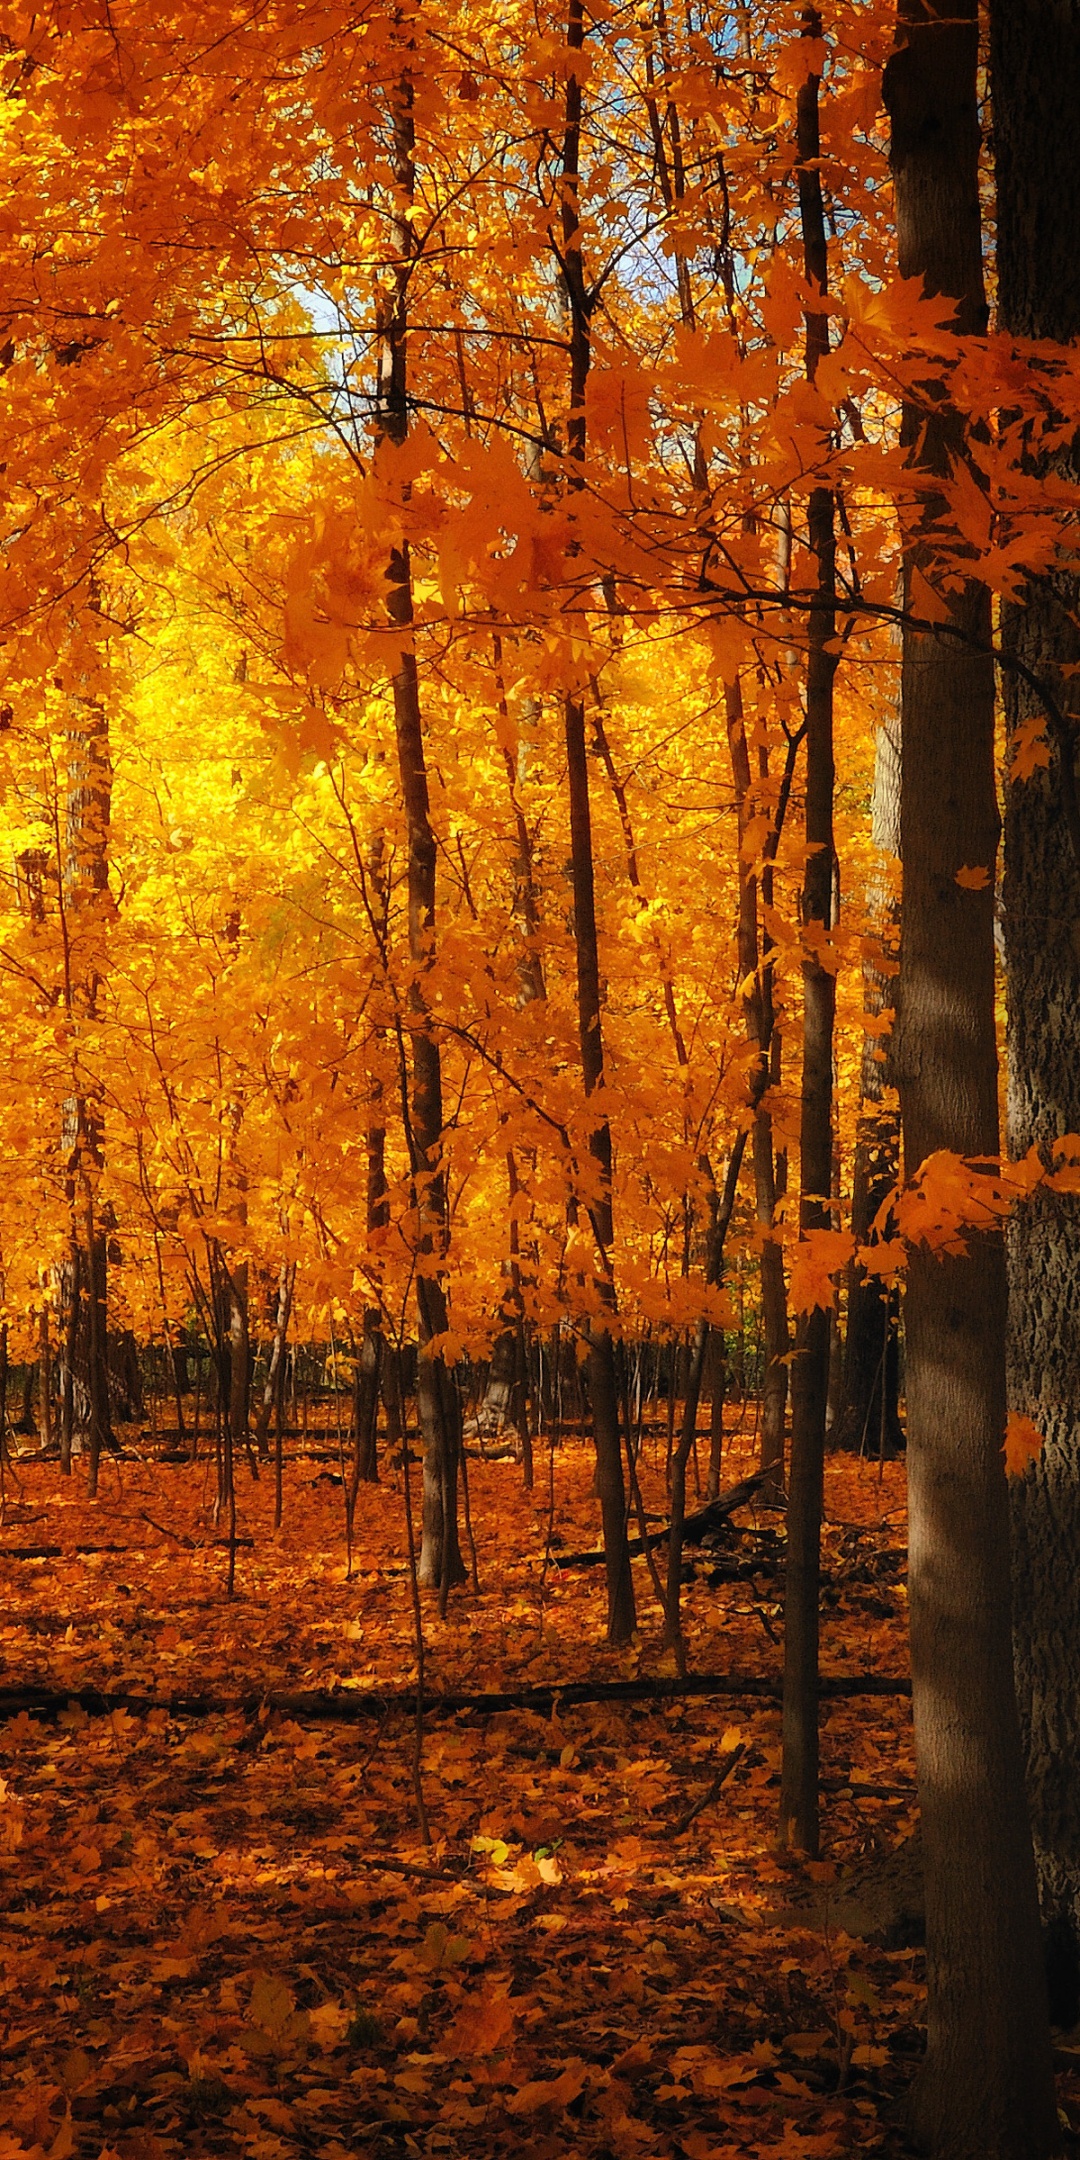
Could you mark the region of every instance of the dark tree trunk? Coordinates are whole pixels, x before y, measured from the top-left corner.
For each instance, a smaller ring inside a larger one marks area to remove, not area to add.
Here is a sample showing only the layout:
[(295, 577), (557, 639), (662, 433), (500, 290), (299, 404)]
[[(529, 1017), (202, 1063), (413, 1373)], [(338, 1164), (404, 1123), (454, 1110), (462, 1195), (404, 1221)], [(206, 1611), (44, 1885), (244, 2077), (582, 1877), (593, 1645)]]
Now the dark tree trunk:
[(41, 1444), (47, 1451), (52, 1447), (52, 1366), (49, 1319), (49, 1308), (47, 1302), (42, 1305), (39, 1323), (39, 1420)]
[[(609, 1641), (616, 1644), (630, 1639), (637, 1621), (627, 1542), (626, 1501), (614, 1342), (605, 1314), (614, 1313), (611, 1131), (606, 1115), (599, 1113), (589, 1138), (597, 1191), (587, 1206), (598, 1254), (593, 1284), (602, 1313), (587, 1320), (587, 1375), (597, 1463), (596, 1482), (601, 1509), (607, 1576)], [(601, 996), (584, 705), (578, 696), (567, 696), (563, 703), (568, 772), (580, 1056), (586, 1098), (602, 1086), (604, 1067)], [(579, 217), (579, 166), (582, 102), (581, 76), (572, 72), (567, 78), (562, 164), (561, 242), (562, 264), (570, 315), (570, 393), (567, 435), (572, 487), (580, 486), (586, 439), (585, 389), (590, 363), (590, 299), (586, 289)], [(581, 52), (584, 44), (583, 0), (570, 0), (567, 28), (567, 48)]]
[[(863, 959), (864, 1018), (873, 1024), (866, 1032), (861, 1077), (861, 1098), (853, 1161), (851, 1229), (861, 1247), (871, 1243), (872, 1225), (895, 1186), (899, 1165), (899, 1121), (885, 1090), (891, 1083), (889, 1054), (876, 1025), (891, 1014), (895, 996), (895, 943), (900, 911), (885, 876), (872, 880), (868, 897), (879, 954)], [(873, 1454), (891, 1453), (904, 1441), (898, 1413), (899, 1340), (896, 1294), (854, 1261), (849, 1272), (842, 1404), (830, 1434), (830, 1445)], [(900, 732), (898, 719), (881, 724), (876, 736), (871, 838), (885, 856), (900, 857)]]
[(83, 696), (72, 699), (69, 731), (65, 847), (59, 886), (64, 964), (64, 1001), (74, 1026), (75, 1050), (72, 1093), (64, 1103), (63, 1124), (67, 1198), (71, 1219), (72, 1261), (62, 1274), (61, 1290), (71, 1303), (65, 1333), (67, 1365), (64, 1382), (66, 1461), (69, 1465), (73, 1430), (80, 1425), (88, 1438), (88, 1491), (96, 1495), (101, 1452), (113, 1447), (107, 1369), (107, 1239), (93, 1199), (106, 1162), (103, 1094), (97, 1075), (87, 1068), (82, 1049), (85, 1024), (95, 1022), (105, 967), (108, 932), (114, 912), (108, 881), (112, 791), (112, 771), (107, 710), (99, 699)]
[(273, 1336), (256, 1427), (257, 1444), (260, 1457), (268, 1456), (270, 1423), (276, 1404), (279, 1412), (278, 1423), (283, 1424), (284, 1387), (286, 1374), (286, 1348), (295, 1287), (296, 1263), (283, 1260), (280, 1266)]
[(724, 1337), (721, 1330), (713, 1328), (710, 1333), (706, 1366), (706, 1382), (710, 1406), (710, 1443), (706, 1497), (710, 1501), (719, 1496), (723, 1450), (723, 1416), (726, 1388), (727, 1369)]
[[(818, 1305), (798, 1320), (791, 1387), (792, 1405), (784, 1611), (783, 1754), (780, 1805), (780, 1843), (816, 1856), (818, 1849), (818, 1697), (820, 1538), (830, 1342), (830, 1310)], [(835, 671), (835, 547), (833, 494), (816, 486), (808, 503), (809, 546), (814, 559), (817, 604), (810, 618), (806, 689), (806, 759), (805, 836), (807, 852), (802, 899), (802, 923), (820, 941), (833, 929), (833, 897), (836, 880), (833, 832), (833, 698)], [(805, 1235), (830, 1228), (833, 1167), (832, 1084), (835, 974), (811, 945), (802, 967), (804, 1009), (800, 1133), (800, 1232)], [(828, 268), (820, 165), (818, 76), (811, 74), (799, 90), (797, 102), (798, 180), (805, 274), (812, 294), (827, 296)], [(809, 311), (806, 318), (806, 372), (811, 383), (829, 347), (827, 314)], [(820, 38), (821, 20), (812, 8), (804, 17), (804, 34)]]
[[(774, 1226), (777, 1197), (776, 1166), (771, 1115), (762, 1100), (778, 1063), (779, 1047), (773, 1004), (773, 973), (769, 936), (759, 937), (759, 878), (743, 851), (755, 809), (740, 680), (736, 678), (725, 690), (726, 725), (735, 796), (739, 842), (737, 944), (739, 974), (744, 986), (744, 1017), (748, 1040), (759, 1048), (759, 1058), (749, 1082), (754, 1115), (751, 1145), (755, 1185), (755, 1212), (761, 1235), (760, 1270), (764, 1363), (760, 1468), (768, 1474), (770, 1494), (777, 1498), (783, 1491), (789, 1336), (783, 1254)], [(771, 900), (771, 865), (767, 856), (761, 874), (762, 900)]]
[[(1080, 2014), (1080, 1799), (1074, 1767), (1080, 1742), (1080, 1568), (1080, 1364), (1080, 1196), (1042, 1191), (1019, 1207), (1008, 1232), (1010, 1406), (1032, 1417), (1046, 1443), (1036, 1463), (1013, 1487), (1014, 1649), (1042, 1912), (1049, 1929), (1051, 2009), (1057, 2023), (1072, 2025)], [(1001, 326), (1019, 337), (1065, 343), (1080, 337), (1080, 167), (1075, 128), (1080, 106), (1080, 13), (1074, 0), (1028, 0), (1023, 8), (998, 0), (991, 8), (992, 91), (998, 203), (998, 303)], [(1059, 1135), (1080, 1133), (1080, 1055), (1078, 1049), (1080, 869), (1063, 815), (1060, 753), (1052, 767), (1008, 784), (1005, 821), (1005, 941), (1009, 1022), (1008, 1142), (1017, 1158), (1034, 1145), (1048, 1163)], [(1003, 604), (1000, 639), (1046, 683), (1070, 721), (1074, 745), (1080, 713), (1080, 579), (1060, 573), (1031, 579), (1022, 600)], [(1044, 716), (1031, 690), (1007, 672), (1004, 681), (1008, 731)], [(1075, 440), (1051, 460), (1056, 473), (1075, 487), (1080, 479), (1080, 447)], [(1033, 451), (1030, 464), (1037, 473), (1050, 465)]]
[[(379, 1306), (369, 1305), (364, 1311), (360, 1352), (355, 1376), (353, 1418), (355, 1483), (378, 1483), (378, 1413), (386, 1347)], [(382, 1077), (372, 1077), (372, 1096), (367, 1135), (367, 1230), (371, 1238), (384, 1231), (391, 1220), (385, 1162), (385, 1134)], [(388, 895), (383, 870), (381, 836), (371, 851), (369, 867), (385, 918)]]
[[(963, 1256), (940, 1258), (920, 1244), (909, 1252), (906, 1310), (912, 1688), (926, 1880), (928, 2038), (915, 2107), (916, 2133), (940, 2160), (1034, 2160), (1059, 2148), (1035, 1883), (1012, 1674), (1007, 1501), (1003, 1463), (1005, 1283), (1003, 1239), (980, 1232)], [(994, 764), (994, 691), (988, 594), (974, 579), (947, 600), (957, 639), (904, 630), (903, 683), (901, 992), (896, 1057), (908, 1178), (939, 1148), (978, 1160), (996, 1156), (998, 1144), (992, 880), (980, 891), (957, 885), (963, 865), (994, 865), (998, 836)], [(927, 292), (955, 297), (958, 330), (977, 335), (985, 325), (979, 212), (976, 0), (951, 0), (946, 14), (927, 13), (920, 0), (901, 0), (897, 50), (886, 71), (901, 275), (922, 277)], [(921, 403), (904, 417), (912, 464), (931, 478), (966, 453), (962, 424), (943, 404), (940, 385), (932, 418)], [(909, 542), (909, 560), (935, 581), (931, 541)]]
[[(443, 1135), (441, 1054), (428, 1007), (424, 979), (435, 957), (437, 846), (431, 818), (418, 668), (412, 637), (414, 618), (412, 576), (408, 542), (391, 553), (387, 576), (389, 620), (402, 637), (392, 688), (399, 771), (408, 835), (408, 933), (413, 975), (408, 1002), (412, 1073), (405, 1122), (421, 1227), (416, 1288), (420, 1343), (417, 1380), (418, 1409), (424, 1448), (420, 1583), (437, 1588), (444, 1610), (449, 1589), (467, 1579), (458, 1541), (457, 1496), (461, 1446), (460, 1407), (456, 1388), (436, 1343), (448, 1330), (449, 1315), (441, 1266), (449, 1236), (445, 1175), (440, 1160)], [(415, 140), (412, 79), (406, 67), (392, 90), (393, 167), (398, 199), (388, 225), (396, 258), (391, 288), (382, 310), (377, 428), (382, 437), (400, 446), (408, 435), (407, 352), (410, 276), (416, 245), (416, 226), (407, 213), (415, 199)]]

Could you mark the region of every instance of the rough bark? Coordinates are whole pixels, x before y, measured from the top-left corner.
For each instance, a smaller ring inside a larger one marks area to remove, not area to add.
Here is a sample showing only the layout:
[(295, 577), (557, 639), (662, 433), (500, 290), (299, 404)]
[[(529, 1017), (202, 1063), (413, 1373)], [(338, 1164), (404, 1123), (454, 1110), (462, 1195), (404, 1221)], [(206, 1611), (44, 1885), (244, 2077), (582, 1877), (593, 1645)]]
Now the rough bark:
[[(1035, 2160), (1059, 2145), (1034, 1874), (1012, 1674), (1007, 1499), (1003, 1466), (1005, 1281), (1003, 1240), (979, 1233), (963, 1256), (940, 1258), (921, 1245), (910, 1252), (906, 1299), (911, 1648), (914, 1724), (925, 1856), (928, 2004), (927, 2054), (915, 2096), (915, 2132), (940, 2160)], [(977, 1159), (996, 1155), (998, 1140), (992, 883), (974, 892), (955, 882), (962, 865), (993, 865), (999, 832), (994, 780), (994, 695), (988, 594), (974, 578), (948, 600), (956, 638), (905, 631), (903, 643), (902, 907), (900, 1016), (896, 1047), (906, 1175), (910, 1178), (936, 1148)], [(955, 297), (957, 329), (975, 335), (985, 327), (979, 211), (976, 0), (953, 0), (941, 17), (916, 0), (900, 0), (897, 50), (886, 71), (901, 274), (922, 277), (927, 292)], [(932, 384), (904, 417), (911, 458), (930, 478), (966, 452), (961, 423)], [(934, 557), (926, 533), (908, 539), (907, 570), (914, 560), (933, 583)]]
[[(1011, 1407), (1032, 1417), (1044, 1437), (1044, 1450), (1012, 1496), (1015, 1665), (1054, 2018), (1071, 2026), (1080, 2014), (1080, 1802), (1074, 1770), (1080, 1735), (1080, 1575), (1075, 1562), (1080, 1539), (1080, 1197), (1042, 1192), (1019, 1208), (1008, 1231), (1008, 1382)], [(1020, 337), (1064, 343), (1080, 337), (1080, 170), (1074, 126), (1080, 107), (1080, 14), (1073, 0), (997, 0), (991, 11), (992, 93), (998, 205), (998, 307), (1001, 327)], [(1006, 788), (1004, 930), (1009, 1020), (1008, 1144), (1015, 1157), (1036, 1146), (1046, 1161), (1061, 1133), (1080, 1133), (1080, 1077), (1076, 1017), (1080, 978), (1080, 870), (1061, 811), (1061, 780), (1056, 764)], [(1076, 734), (1080, 711), (1080, 579), (1062, 572), (1031, 579), (1021, 600), (1003, 605), (1000, 637), (1049, 687)], [(1010, 738), (1025, 721), (1043, 717), (1032, 691), (1006, 672), (1003, 685)], [(1080, 478), (1080, 448), (1075, 441), (1052, 460), (1057, 473), (1075, 486)]]

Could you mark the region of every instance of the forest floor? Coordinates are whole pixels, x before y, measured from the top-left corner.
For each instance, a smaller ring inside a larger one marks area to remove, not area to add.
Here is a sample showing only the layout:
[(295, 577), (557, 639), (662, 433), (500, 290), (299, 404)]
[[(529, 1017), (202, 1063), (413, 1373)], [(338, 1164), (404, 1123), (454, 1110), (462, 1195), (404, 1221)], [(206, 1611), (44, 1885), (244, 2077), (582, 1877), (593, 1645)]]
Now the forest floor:
[[(287, 1462), (284, 1528), (273, 1533), (273, 1477), (238, 1467), (241, 1548), (232, 1600), (212, 1518), (213, 1466), (157, 1463), (146, 1455), (105, 1463), (97, 1502), (49, 1462), (10, 1464), (0, 1544), (2, 1686), (53, 1688), (69, 1703), (58, 1715), (9, 1715), (0, 1728), (0, 1863), (5, 1869), (0, 2160), (170, 2160), (177, 2155), (330, 2160), (406, 2155), (538, 2160), (792, 2160), (852, 2152), (901, 2155), (904, 2092), (920, 2046), (921, 1960), (908, 1913), (915, 1810), (909, 1703), (901, 1696), (855, 1696), (823, 1706), (824, 1860), (807, 1867), (776, 1853), (780, 1715), (775, 1698), (639, 1700), (425, 1716), (421, 1782), (433, 1843), (419, 1832), (412, 1765), (416, 1655), (400, 1477), (360, 1491), (352, 1579), (345, 1568), (342, 1491), (324, 1460)], [(539, 1463), (531, 1497), (514, 1462), (469, 1462), (478, 1587), (455, 1593), (445, 1622), (424, 1601), (428, 1695), (671, 1673), (646, 1564), (635, 1561), (640, 1631), (627, 1654), (605, 1646), (603, 1569), (558, 1570), (556, 1558), (597, 1541), (588, 1450), (572, 1442)], [(828, 1463), (823, 1668), (829, 1674), (904, 1674), (904, 1466), (841, 1459)], [(780, 1673), (776, 1513), (746, 1508), (720, 1551), (698, 1555), (683, 1598), (691, 1671), (771, 1679)], [(294, 1715), (267, 1707), (267, 1695), (317, 1690), (345, 1696), (355, 1716)], [(903, 1885), (893, 1902), (850, 1887), (868, 1869), (887, 1886), (892, 1868)], [(663, 1479), (645, 1445), (645, 1507), (663, 1513)], [(130, 1701), (89, 1715), (77, 1695), (91, 1689)], [(200, 1716), (136, 1706), (209, 1696)], [(724, 1484), (753, 1467), (731, 1438)], [(40, 1560), (12, 1556), (33, 1541), (62, 1549)]]

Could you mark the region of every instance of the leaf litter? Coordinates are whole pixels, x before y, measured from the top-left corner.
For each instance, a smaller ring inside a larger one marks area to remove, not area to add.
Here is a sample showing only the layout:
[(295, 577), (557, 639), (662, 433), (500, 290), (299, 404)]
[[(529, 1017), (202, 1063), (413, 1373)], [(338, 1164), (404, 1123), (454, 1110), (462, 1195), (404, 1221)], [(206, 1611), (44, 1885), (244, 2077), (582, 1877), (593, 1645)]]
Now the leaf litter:
[[(827, 1859), (800, 1867), (775, 1851), (780, 1742), (778, 1703), (672, 1699), (427, 1717), (422, 1778), (434, 1844), (420, 1842), (411, 1786), (412, 1713), (397, 1700), (356, 1723), (245, 1711), (88, 1715), (74, 1702), (51, 1721), (18, 1714), (0, 1728), (0, 1862), (5, 1870), (0, 2160), (169, 2160), (188, 2154), (329, 2160), (420, 2154), (537, 2160), (801, 2160), (853, 2151), (903, 2153), (903, 2096), (920, 2043), (921, 1955), (915, 1942), (843, 1932), (847, 1877), (904, 1854), (916, 1828), (909, 1704), (898, 1696), (827, 1702), (822, 1733)], [(4, 1681), (160, 1699), (196, 1692), (229, 1702), (293, 1688), (397, 1693), (416, 1674), (400, 1489), (364, 1488), (348, 1580), (338, 1488), (310, 1462), (291, 1464), (287, 1521), (275, 1536), (269, 1479), (244, 1486), (238, 1595), (229, 1602), (202, 1471), (127, 1460), (109, 1465), (97, 1504), (45, 1462), (19, 1463), (20, 1505), (45, 1519), (60, 1559), (4, 1559), (21, 1530), (10, 1516), (2, 1534)], [(469, 1466), (480, 1587), (425, 1615), (428, 1691), (667, 1673), (661, 1625), (639, 1562), (639, 1635), (628, 1654), (605, 1646), (602, 1572), (553, 1569), (554, 1540), (576, 1550), (596, 1537), (589, 1451), (567, 1444), (535, 1497), (508, 1461)], [(903, 1467), (843, 1458), (828, 1464), (823, 1660), (826, 1672), (904, 1673)], [(777, 1674), (779, 1601), (774, 1512), (746, 1510), (715, 1567), (699, 1561), (682, 1595), (691, 1670)], [(663, 1514), (662, 1473), (645, 1463), (646, 1505)]]

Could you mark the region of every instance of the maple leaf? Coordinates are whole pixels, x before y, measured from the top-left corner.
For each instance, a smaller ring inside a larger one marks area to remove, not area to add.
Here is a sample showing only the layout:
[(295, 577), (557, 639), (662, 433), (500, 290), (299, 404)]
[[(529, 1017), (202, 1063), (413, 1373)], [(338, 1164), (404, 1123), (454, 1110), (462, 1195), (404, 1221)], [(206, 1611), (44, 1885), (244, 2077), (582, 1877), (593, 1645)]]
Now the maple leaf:
[(1045, 733), (1045, 724), (1041, 717), (1036, 715), (1020, 723), (1012, 735), (1009, 751), (1009, 778), (1019, 782), (1029, 779), (1038, 769), (1049, 766), (1052, 761), (1052, 752)]
[(472, 1945), (469, 1939), (462, 1935), (453, 1935), (441, 1921), (429, 1925), (418, 1954), (421, 1963), (431, 1972), (438, 1972), (466, 1961), (471, 1954)]
[(1010, 1411), (1007, 1420), (1004, 1452), (1006, 1472), (1009, 1477), (1023, 1477), (1044, 1446), (1044, 1438), (1028, 1415)]
[(437, 2053), (449, 2059), (469, 2060), (503, 2053), (521, 2005), (511, 1999), (508, 1993), (488, 1988), (478, 1997), (466, 1998), (440, 2042)]
[(986, 866), (963, 866), (955, 873), (955, 883), (963, 889), (973, 891), (985, 889), (991, 883), (991, 872)]
[(790, 1299), (794, 1311), (808, 1312), (818, 1307), (831, 1305), (837, 1276), (855, 1255), (855, 1240), (850, 1232), (827, 1230), (809, 1231), (800, 1238), (792, 1253), (790, 1277)]
[(297, 2011), (295, 1996), (279, 1975), (259, 1974), (255, 1979), (249, 2003), (251, 2024), (242, 2034), (242, 2043), (249, 2056), (291, 2057), (301, 2048), (308, 2035), (307, 2013)]
[(507, 2110), (514, 2115), (532, 2115), (547, 2107), (564, 2109), (582, 2092), (588, 2075), (588, 2065), (580, 2058), (574, 2057), (569, 2059), (560, 2074), (552, 2080), (536, 2080), (528, 2082), (511, 2095), (506, 2102)]

